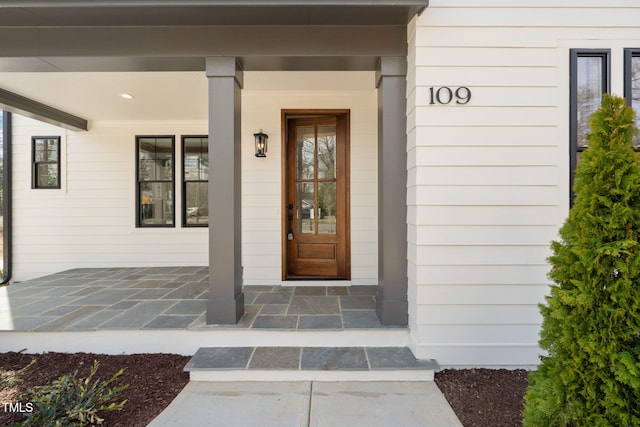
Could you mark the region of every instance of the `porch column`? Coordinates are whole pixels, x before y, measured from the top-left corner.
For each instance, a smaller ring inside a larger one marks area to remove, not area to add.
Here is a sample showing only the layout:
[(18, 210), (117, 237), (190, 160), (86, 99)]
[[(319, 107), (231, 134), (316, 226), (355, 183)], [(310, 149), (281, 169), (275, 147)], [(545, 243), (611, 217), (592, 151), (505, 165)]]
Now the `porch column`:
[(244, 315), (244, 295), (242, 291), (241, 236), (241, 91), (243, 83), (243, 76), (235, 57), (214, 57), (206, 59), (206, 73), (208, 80), (209, 118), (209, 190), (208, 194), (209, 224), (209, 296), (207, 306), (207, 324), (235, 324)]
[(387, 325), (408, 325), (407, 277), (407, 163), (406, 146), (407, 142), (406, 129), (406, 83), (407, 61), (406, 57), (382, 57), (379, 63), (376, 78), (376, 84), (378, 91), (378, 281), (377, 314), (381, 323)]

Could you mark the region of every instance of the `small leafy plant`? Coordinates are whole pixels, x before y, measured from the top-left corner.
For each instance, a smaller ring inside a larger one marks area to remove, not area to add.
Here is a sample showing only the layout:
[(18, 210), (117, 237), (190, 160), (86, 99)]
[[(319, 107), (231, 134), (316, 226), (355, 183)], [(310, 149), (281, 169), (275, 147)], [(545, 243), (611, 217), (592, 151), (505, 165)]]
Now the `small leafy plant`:
[[(5, 388), (9, 388), (14, 387), (20, 383), (21, 383), (25, 372), (34, 364), (35, 364), (35, 360), (32, 360), (29, 364), (17, 371), (12, 371), (0, 372), (0, 390)], [(0, 371), (2, 371), (1, 367)]]
[(71, 375), (65, 375), (54, 381), (50, 385), (34, 387), (32, 399), (35, 409), (32, 413), (27, 413), (22, 426), (70, 427), (100, 424), (104, 421), (98, 414), (99, 412), (121, 410), (127, 401), (115, 402), (117, 394), (126, 389), (129, 385), (112, 385), (124, 372), (124, 368), (119, 371), (107, 381), (93, 380), (98, 369), (99, 363), (95, 360), (86, 379), (78, 378), (78, 369)]

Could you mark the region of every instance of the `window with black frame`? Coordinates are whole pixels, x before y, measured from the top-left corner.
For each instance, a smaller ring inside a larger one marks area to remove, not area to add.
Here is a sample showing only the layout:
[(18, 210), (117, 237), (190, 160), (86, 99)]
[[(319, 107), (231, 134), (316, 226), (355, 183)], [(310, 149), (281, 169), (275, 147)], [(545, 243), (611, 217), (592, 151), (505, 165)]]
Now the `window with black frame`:
[(208, 136), (182, 136), (182, 143), (183, 150), (182, 154), (183, 162), (182, 168), (183, 176), (183, 199), (182, 222), (184, 227), (205, 227), (209, 225), (208, 216), (208, 185), (209, 175)]
[[(625, 49), (625, 97), (628, 103), (634, 110), (636, 114), (636, 127), (640, 130), (640, 48), (636, 48), (634, 49)], [(640, 134), (636, 134), (634, 138), (634, 142), (633, 144), (636, 151), (640, 151)]]
[(57, 189), (61, 188), (60, 177), (60, 136), (36, 136), (32, 138), (32, 189)]
[(174, 182), (175, 178), (174, 169), (174, 157), (175, 136), (136, 136), (136, 159), (137, 169), (136, 205), (137, 227), (173, 227), (175, 222), (174, 205)]
[(589, 121), (591, 114), (597, 110), (601, 103), (603, 94), (609, 92), (610, 83), (609, 70), (610, 50), (572, 49), (570, 53), (570, 139), (570, 160), (571, 176), (570, 181), (571, 201), (573, 201), (573, 185), (576, 166), (580, 160), (582, 152), (588, 147), (586, 137), (589, 131)]

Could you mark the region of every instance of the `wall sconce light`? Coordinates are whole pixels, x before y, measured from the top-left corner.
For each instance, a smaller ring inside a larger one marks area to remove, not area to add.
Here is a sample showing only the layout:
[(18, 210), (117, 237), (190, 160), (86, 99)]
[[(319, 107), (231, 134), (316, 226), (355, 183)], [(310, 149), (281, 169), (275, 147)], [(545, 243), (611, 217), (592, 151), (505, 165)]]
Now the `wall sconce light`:
[(260, 129), (259, 133), (254, 134), (255, 142), (255, 157), (266, 157), (268, 135), (262, 132), (262, 129)]

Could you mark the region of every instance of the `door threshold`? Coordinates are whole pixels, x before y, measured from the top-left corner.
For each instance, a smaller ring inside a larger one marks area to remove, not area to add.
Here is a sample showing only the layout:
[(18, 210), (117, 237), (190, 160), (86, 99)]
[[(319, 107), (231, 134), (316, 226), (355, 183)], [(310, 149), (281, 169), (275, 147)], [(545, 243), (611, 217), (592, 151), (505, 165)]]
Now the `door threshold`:
[(281, 282), (281, 286), (286, 287), (304, 287), (321, 286), (330, 287), (351, 286), (352, 284), (351, 280), (337, 279), (299, 279), (288, 279)]

